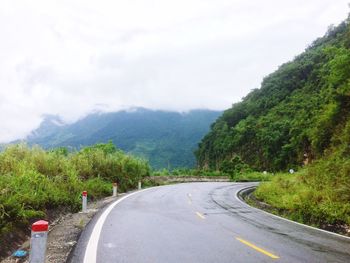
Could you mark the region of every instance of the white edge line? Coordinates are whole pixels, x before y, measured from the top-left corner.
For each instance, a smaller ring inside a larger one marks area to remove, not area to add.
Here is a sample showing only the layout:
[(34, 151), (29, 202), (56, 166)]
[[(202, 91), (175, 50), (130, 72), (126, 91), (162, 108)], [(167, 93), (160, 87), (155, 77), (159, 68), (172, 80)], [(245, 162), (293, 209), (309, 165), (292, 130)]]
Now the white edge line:
[(145, 189), (144, 189), (127, 195), (117, 200), (111, 204), (109, 206), (102, 214), (99, 218), (97, 222), (96, 222), (92, 231), (87, 245), (86, 248), (83, 262), (86, 263), (96, 263), (97, 253), (98, 243), (101, 231), (104, 223), (108, 215), (117, 204), (121, 202), (125, 199), (139, 193), (152, 189), (156, 188), (158, 187), (153, 187)]
[(325, 230), (314, 227), (307, 225), (294, 221), (281, 217), (258, 208), (252, 206), (241, 200), (238, 196), (239, 192), (246, 190), (246, 189), (255, 187), (256, 189), (256, 186), (251, 186), (249, 187), (243, 188), (235, 192), (235, 198), (240, 202), (250, 207), (251, 208), (264, 213), (266, 214), (282, 220), (290, 222), (307, 228), (315, 230), (332, 235), (343, 238), (349, 240), (350, 240), (350, 237), (349, 237), (339, 234)]

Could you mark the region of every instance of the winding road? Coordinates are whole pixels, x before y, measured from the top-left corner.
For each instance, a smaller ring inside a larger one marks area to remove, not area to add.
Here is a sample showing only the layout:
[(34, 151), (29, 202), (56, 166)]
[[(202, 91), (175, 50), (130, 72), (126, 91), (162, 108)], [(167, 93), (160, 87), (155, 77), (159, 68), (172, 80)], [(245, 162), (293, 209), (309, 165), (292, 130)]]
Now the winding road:
[(130, 262), (134, 263), (149, 262), (181, 263), (190, 262), (223, 262), (245, 263), (254, 262), (308, 262), (312, 263), (321, 262), (350, 262), (350, 239), (334, 234), (301, 225), (285, 220), (249, 206), (237, 197), (237, 193), (243, 189), (257, 184), (251, 183), (188, 183), (151, 188), (136, 192), (124, 197), (120, 198), (102, 211), (93, 219), (82, 234), (69, 262), (89, 263)]

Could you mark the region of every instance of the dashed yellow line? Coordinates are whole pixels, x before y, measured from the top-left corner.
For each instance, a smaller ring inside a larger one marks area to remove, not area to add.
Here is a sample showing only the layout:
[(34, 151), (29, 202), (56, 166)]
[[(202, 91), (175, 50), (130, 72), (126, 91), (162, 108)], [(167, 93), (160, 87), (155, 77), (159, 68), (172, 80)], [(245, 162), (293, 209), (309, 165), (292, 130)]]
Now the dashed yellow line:
[(196, 212), (196, 214), (199, 218), (204, 219), (205, 219), (205, 216), (198, 212)]
[(260, 248), (249, 242), (240, 238), (236, 237), (237, 240), (250, 247), (261, 253), (274, 259), (278, 259), (279, 257), (261, 248)]

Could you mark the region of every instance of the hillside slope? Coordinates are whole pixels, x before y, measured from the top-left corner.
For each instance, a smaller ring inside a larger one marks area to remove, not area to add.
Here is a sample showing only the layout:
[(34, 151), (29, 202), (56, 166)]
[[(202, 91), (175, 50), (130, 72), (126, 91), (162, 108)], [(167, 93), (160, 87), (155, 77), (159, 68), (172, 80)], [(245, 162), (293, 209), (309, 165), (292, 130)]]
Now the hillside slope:
[(281, 173), (273, 176), (272, 182), (262, 183), (255, 193), (257, 198), (271, 205), (273, 212), (303, 223), (315, 225), (328, 230), (350, 235), (350, 65), (350, 26), (349, 19), (338, 26), (329, 30), (325, 36), (317, 40), (303, 53), (290, 62), (283, 65), (275, 72), (265, 78), (259, 90), (255, 90), (246, 96), (243, 100), (224, 112), (222, 116), (211, 126), (211, 130), (201, 142), (196, 152), (197, 159), (202, 168), (219, 170), (225, 172), (237, 172), (237, 167), (249, 167), (256, 170), (279, 171), (287, 171), (290, 167), (298, 171), (293, 174)]
[(193, 152), (201, 138), (208, 132), (210, 125), (222, 112), (206, 110), (194, 110), (187, 113), (182, 113), (163, 111), (154, 111), (141, 108), (128, 111), (122, 111), (110, 113), (94, 113), (72, 124), (66, 125), (57, 117), (48, 115), (39, 128), (33, 132), (26, 140), (30, 144), (38, 144), (46, 148), (53, 148), (62, 146), (76, 148), (86, 145), (91, 145), (97, 143), (104, 143), (110, 140), (122, 150), (135, 155), (149, 160), (152, 167), (157, 169), (161, 168), (192, 167), (195, 165), (195, 158)]
[(338, 141), (349, 122), (350, 110), (350, 50), (350, 36), (348, 22), (344, 22), (337, 27), (330, 29), (325, 36), (316, 40), (305, 52), (298, 56), (294, 60), (283, 65), (276, 71), (265, 78), (261, 84), (261, 88), (251, 92), (240, 102), (235, 104), (229, 109), (212, 125), (211, 130), (201, 142), (196, 154), (199, 164), (203, 167), (221, 170), (228, 166), (233, 158), (238, 156), (244, 163), (257, 170), (268, 170), (272, 171), (285, 170), (290, 167), (297, 167), (310, 162), (325, 155), (325, 151), (333, 145), (342, 145), (346, 142)]

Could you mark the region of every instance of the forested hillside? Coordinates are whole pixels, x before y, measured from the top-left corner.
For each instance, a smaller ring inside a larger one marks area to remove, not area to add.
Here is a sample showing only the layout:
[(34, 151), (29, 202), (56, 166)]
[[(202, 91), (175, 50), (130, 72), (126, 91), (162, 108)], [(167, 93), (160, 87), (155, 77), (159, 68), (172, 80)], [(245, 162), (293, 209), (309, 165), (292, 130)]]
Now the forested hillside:
[(348, 142), (345, 137), (349, 135), (350, 97), (350, 51), (350, 36), (348, 22), (344, 22), (338, 26), (330, 29), (325, 36), (316, 40), (300, 55), (292, 61), (282, 65), (279, 69), (265, 78), (262, 83), (260, 89), (254, 90), (250, 93), (240, 102), (235, 104), (229, 109), (212, 125), (211, 130), (205, 137), (200, 144), (196, 154), (200, 166), (211, 169), (226, 170), (239, 159), (254, 169), (274, 171), (283, 170), (293, 166), (297, 167), (310, 162), (323, 156), (334, 148), (344, 147), (345, 153), (349, 153)]
[(47, 149), (58, 147), (80, 148), (80, 147), (97, 143), (104, 143), (111, 141), (119, 148), (127, 152), (145, 159), (149, 161), (152, 167), (156, 169), (162, 168), (193, 167), (195, 164), (195, 158), (193, 152), (201, 138), (209, 131), (210, 125), (222, 112), (206, 110), (194, 110), (186, 113), (182, 113), (166, 111), (156, 111), (139, 108), (133, 110), (108, 113), (94, 113), (74, 123), (66, 125), (58, 117), (52, 116), (48, 116), (37, 130), (32, 133), (26, 140), (30, 144), (38, 144)]

